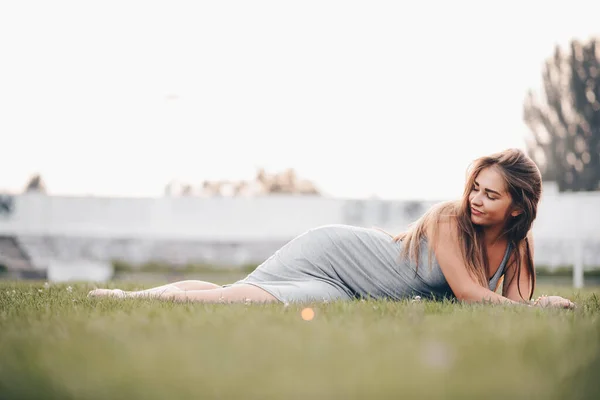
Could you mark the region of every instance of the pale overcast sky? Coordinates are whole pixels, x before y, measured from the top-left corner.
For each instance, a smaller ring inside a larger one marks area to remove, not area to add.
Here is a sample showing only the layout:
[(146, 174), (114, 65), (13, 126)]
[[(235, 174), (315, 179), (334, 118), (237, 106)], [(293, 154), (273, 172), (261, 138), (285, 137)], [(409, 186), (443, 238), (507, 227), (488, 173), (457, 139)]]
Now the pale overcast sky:
[(543, 60), (552, 54), (555, 43), (565, 44), (572, 38), (586, 39), (600, 33), (598, 1), (535, 1), (494, 3), (477, 1), (404, 2), (398, 1), (147, 1), (0, 1), (0, 191), (21, 191), (30, 175), (40, 171), (51, 194), (130, 196), (159, 196), (172, 178), (199, 184), (205, 179), (251, 179), (260, 165), (272, 171), (293, 166), (303, 178), (313, 180), (328, 196), (439, 199), (460, 195), (467, 163), (480, 155), (510, 147), (523, 147), (527, 130), (522, 121), (522, 102), (528, 88), (539, 85)]

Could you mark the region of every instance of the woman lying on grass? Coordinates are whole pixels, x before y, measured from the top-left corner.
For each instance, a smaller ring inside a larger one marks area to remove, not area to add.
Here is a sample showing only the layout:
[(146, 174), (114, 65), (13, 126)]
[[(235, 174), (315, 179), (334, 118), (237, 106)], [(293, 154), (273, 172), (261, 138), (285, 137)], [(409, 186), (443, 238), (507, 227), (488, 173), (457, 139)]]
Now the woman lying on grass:
[[(398, 300), (420, 296), (427, 299), (456, 299), (466, 302), (484, 302), (535, 305), (546, 307), (573, 308), (575, 303), (558, 296), (542, 297), (531, 303), (535, 282), (531, 231), (541, 193), (541, 176), (536, 164), (520, 150), (511, 149), (478, 159), (471, 165), (462, 199), (435, 205), (404, 232), (394, 237), (380, 230), (344, 225), (328, 225), (309, 230), (287, 243), (245, 278), (232, 284), (222, 286), (202, 281), (182, 281), (142, 291), (126, 292), (119, 289), (97, 289), (90, 292), (89, 296), (146, 297), (183, 301), (214, 302), (302, 302), (348, 300), (363, 298)], [(502, 281), (502, 295), (495, 292)]]

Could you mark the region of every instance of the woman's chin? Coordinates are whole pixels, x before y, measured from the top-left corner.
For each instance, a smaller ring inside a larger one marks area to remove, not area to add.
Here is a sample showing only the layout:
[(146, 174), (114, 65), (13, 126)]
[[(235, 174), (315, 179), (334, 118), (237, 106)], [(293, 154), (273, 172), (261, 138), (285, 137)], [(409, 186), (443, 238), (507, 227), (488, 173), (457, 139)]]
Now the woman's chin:
[(471, 220), (473, 224), (478, 225), (482, 225), (484, 221), (483, 220), (481, 217), (471, 214)]

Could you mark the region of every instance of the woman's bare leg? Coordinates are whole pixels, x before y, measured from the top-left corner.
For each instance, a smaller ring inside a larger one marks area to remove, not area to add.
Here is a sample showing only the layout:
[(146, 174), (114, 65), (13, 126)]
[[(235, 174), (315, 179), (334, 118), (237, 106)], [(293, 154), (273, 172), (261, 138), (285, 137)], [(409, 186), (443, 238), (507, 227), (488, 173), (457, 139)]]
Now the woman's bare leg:
[[(213, 283), (197, 280), (185, 280), (176, 282), (153, 288), (151, 288), (139, 291), (136, 291), (136, 293), (144, 293), (161, 292), (168, 288), (174, 287), (184, 291), (197, 290), (205, 290), (216, 289), (221, 288), (221, 286)], [(131, 291), (126, 293), (132, 293)]]
[(220, 287), (215, 289), (195, 290), (182, 290), (176, 287), (167, 287), (161, 290), (143, 293), (144, 292), (133, 292), (113, 291), (100, 293), (97, 295), (102, 295), (120, 297), (133, 297), (152, 298), (164, 300), (185, 301), (212, 303), (258, 302), (261, 303), (280, 301), (267, 292), (253, 285), (243, 284), (239, 284), (224, 288)]
[(186, 280), (182, 281), (176, 282), (169, 284), (183, 290), (205, 290), (221, 288), (222, 286), (214, 283), (197, 280)]
[(90, 291), (88, 295), (93, 296), (109, 294), (112, 292), (123, 297), (122, 293), (130, 294), (133, 293), (141, 294), (160, 293), (170, 289), (177, 289), (185, 291), (190, 290), (208, 290), (221, 288), (221, 286), (213, 283), (196, 280), (186, 280), (138, 291), (123, 291), (119, 289), (98, 289)]

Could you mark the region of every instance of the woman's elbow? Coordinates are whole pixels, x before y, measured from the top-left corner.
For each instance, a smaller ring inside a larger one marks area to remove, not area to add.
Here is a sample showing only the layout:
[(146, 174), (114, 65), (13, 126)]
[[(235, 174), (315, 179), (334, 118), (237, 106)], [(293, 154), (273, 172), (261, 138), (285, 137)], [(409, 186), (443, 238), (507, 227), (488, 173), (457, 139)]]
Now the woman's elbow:
[(462, 301), (466, 300), (468, 296), (467, 291), (466, 289), (461, 287), (462, 288), (454, 288), (453, 291), (454, 295), (458, 301), (459, 300)]
[(477, 289), (476, 285), (462, 285), (452, 290), (457, 300), (466, 302), (481, 301), (480, 294)]

